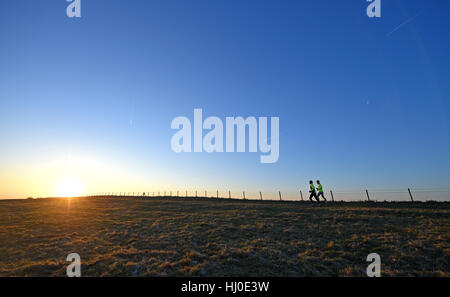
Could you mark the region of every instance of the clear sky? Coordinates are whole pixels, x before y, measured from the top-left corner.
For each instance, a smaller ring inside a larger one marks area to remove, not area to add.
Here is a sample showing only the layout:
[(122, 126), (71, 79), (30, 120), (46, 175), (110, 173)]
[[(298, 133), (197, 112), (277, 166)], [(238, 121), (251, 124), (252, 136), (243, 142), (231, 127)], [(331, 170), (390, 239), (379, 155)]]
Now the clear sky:
[[(299, 189), (306, 191), (308, 179), (321, 179), (326, 190), (357, 191), (364, 189), (404, 189), (409, 188), (448, 189), (450, 177), (449, 134), (450, 88), (450, 2), (434, 0), (382, 0), (382, 17), (374, 20), (366, 16), (366, 0), (277, 1), (235, 0), (156, 1), (122, 0), (82, 0), (82, 18), (73, 20), (66, 16), (67, 1), (61, 0), (5, 0), (0, 2), (0, 198), (53, 196), (64, 183), (81, 184), (84, 193), (112, 192), (196, 190), (275, 193), (280, 190), (294, 197)], [(275, 164), (260, 164), (259, 153), (174, 153), (169, 143), (175, 131), (170, 128), (172, 119), (177, 116), (193, 117), (193, 108), (202, 108), (205, 116), (276, 116), (280, 118), (280, 157)]]

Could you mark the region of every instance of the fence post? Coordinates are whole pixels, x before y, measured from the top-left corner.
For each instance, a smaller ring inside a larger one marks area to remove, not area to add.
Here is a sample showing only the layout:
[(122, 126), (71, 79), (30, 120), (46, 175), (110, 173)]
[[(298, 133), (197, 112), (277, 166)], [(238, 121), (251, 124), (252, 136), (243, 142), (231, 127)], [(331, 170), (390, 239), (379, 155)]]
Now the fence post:
[(414, 202), (413, 197), (411, 193), (411, 191), (409, 187), (408, 190), (410, 197), (411, 201)]
[(229, 199), (231, 199), (231, 193), (229, 189)]
[(302, 191), (300, 189), (301, 200), (304, 201), (302, 193)]
[(260, 200), (263, 200), (261, 191), (260, 194)]
[(281, 191), (279, 191), (279, 195), (280, 201), (282, 200)]
[(216, 197), (218, 200), (219, 196), (219, 193), (217, 189), (216, 193)]
[(245, 196), (245, 191), (243, 191), (243, 199), (245, 200), (246, 199)]
[(331, 195), (332, 199), (332, 202), (334, 202), (334, 198), (332, 190), (330, 190)]
[(368, 201), (370, 201), (370, 197), (369, 196), (368, 190), (366, 188), (366, 193)]

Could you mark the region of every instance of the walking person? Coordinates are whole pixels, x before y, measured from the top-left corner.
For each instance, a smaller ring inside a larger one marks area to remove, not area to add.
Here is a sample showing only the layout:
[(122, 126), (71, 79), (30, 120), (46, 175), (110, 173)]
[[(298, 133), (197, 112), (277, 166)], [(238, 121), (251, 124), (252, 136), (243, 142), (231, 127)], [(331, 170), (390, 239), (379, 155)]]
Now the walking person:
[(327, 202), (327, 200), (324, 196), (323, 188), (319, 180), (316, 181), (318, 186), (317, 187), (318, 192), (317, 197), (317, 198), (320, 202), (320, 197), (321, 195), (324, 200), (324, 202)]
[(310, 192), (309, 190), (310, 194), (309, 199), (312, 203), (313, 202), (312, 198), (314, 197), (317, 201), (318, 202), (320, 202), (319, 198), (317, 197), (316, 190), (314, 184), (312, 180), (309, 181), (310, 187)]

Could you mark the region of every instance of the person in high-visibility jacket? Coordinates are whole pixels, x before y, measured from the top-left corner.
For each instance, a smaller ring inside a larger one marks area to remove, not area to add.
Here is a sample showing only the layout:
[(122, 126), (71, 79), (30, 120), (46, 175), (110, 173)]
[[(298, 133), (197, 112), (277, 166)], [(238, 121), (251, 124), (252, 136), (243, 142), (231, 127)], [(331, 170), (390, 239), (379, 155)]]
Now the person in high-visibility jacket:
[(319, 198), (317, 197), (316, 190), (314, 184), (312, 180), (309, 181), (310, 187), (310, 194), (309, 198), (311, 202), (313, 202), (312, 198), (314, 197), (317, 201), (318, 202), (320, 202)]
[(324, 196), (323, 188), (319, 180), (316, 181), (318, 186), (317, 187), (318, 193), (317, 197), (318, 201), (321, 195), (324, 200), (324, 202), (327, 202), (327, 200)]

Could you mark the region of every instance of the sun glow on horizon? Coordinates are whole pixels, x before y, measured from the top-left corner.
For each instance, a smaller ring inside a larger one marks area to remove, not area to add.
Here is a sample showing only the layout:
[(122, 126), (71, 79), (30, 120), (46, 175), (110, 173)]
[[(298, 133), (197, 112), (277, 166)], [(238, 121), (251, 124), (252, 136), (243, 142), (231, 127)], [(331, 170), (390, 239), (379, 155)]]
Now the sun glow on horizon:
[(82, 196), (84, 193), (84, 183), (79, 178), (70, 176), (71, 177), (66, 177), (61, 179), (56, 183), (55, 188), (55, 195), (58, 197), (73, 197)]

